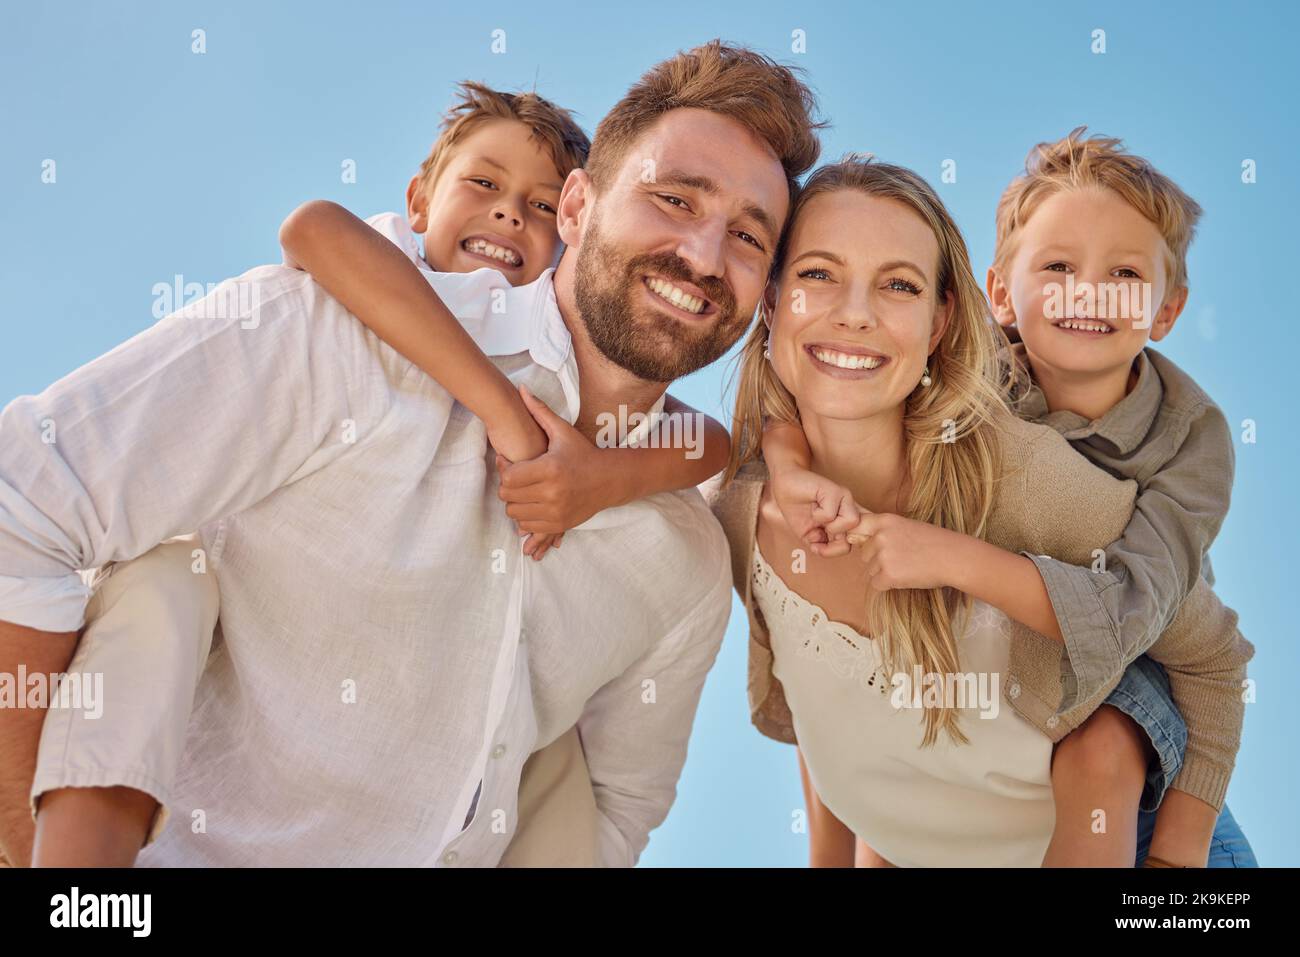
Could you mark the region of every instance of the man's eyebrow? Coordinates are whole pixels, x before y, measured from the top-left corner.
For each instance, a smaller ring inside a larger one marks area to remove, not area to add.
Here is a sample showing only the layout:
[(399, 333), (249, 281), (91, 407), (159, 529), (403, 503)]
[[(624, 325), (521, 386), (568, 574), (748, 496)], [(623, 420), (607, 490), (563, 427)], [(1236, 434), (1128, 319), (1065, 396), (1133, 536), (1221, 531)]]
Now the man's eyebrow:
[[(478, 163), (482, 163), (493, 167), (504, 173), (510, 174), (510, 170), (504, 165), (490, 157), (484, 156), (475, 156), (471, 158), (471, 162)], [(552, 182), (537, 184), (542, 188), (552, 190), (558, 192), (562, 191), (562, 184)]]

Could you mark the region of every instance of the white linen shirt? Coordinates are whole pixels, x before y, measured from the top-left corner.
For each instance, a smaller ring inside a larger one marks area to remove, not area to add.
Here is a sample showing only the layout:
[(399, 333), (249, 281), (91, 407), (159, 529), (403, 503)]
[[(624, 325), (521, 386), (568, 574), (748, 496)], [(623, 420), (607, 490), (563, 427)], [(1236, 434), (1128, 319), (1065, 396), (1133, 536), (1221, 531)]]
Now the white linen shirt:
[[(142, 865), (493, 865), (515, 832), (518, 783), (526, 757), (578, 724), (597, 801), (602, 864), (630, 867), (672, 804), (704, 678), (716, 657), (731, 606), (726, 539), (696, 490), (666, 493), (601, 513), (566, 536), (563, 548), (538, 564), (522, 557), (520, 539), (504, 511), (484, 426), (435, 382), (371, 333), (303, 272), (269, 265), (250, 270), (38, 394), (17, 398), (0, 413), (0, 619), (55, 632), (80, 628), (88, 592), (79, 570), (140, 555), (159, 542), (197, 527), (221, 592), (221, 624), (197, 693), (174, 794), (172, 824), (139, 857)], [(468, 274), (424, 273), (441, 298), (495, 363), (572, 423), (578, 412), (578, 371), (549, 271), (529, 286), (515, 287), (487, 268)], [(415, 247), (404, 222), (373, 222), (409, 252)]]

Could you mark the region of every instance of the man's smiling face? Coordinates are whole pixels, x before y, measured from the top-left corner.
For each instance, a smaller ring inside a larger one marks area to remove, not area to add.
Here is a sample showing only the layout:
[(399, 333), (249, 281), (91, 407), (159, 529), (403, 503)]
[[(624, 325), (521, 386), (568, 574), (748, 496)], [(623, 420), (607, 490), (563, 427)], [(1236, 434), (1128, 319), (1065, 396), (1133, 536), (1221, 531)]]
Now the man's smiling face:
[(666, 383), (709, 364), (724, 354), (749, 325), (764, 287), (789, 203), (789, 186), (780, 160), (736, 120), (701, 109), (683, 108), (667, 112), (630, 147), (616, 175), (597, 192), (587, 176), (576, 237), (575, 300), (592, 342), (605, 357), (643, 380)]

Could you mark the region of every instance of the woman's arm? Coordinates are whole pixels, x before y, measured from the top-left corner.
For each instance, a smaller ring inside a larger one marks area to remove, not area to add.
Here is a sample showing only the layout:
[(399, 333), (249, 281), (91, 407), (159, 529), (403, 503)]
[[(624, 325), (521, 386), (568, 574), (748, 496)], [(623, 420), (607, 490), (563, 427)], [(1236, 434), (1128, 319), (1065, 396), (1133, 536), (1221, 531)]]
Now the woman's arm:
[(395, 245), (340, 205), (325, 201), (311, 201), (297, 208), (284, 222), (279, 233), (286, 260), (304, 269), (374, 333), (442, 385), (456, 399), (485, 423), (492, 446), (513, 462), (536, 457), (546, 450), (545, 438), (524, 407), (512, 383), (487, 358), (410, 261)]
[(821, 801), (812, 784), (801, 750), (797, 749), (801, 781), (807, 813), (809, 844), (809, 866), (816, 868), (846, 868), (855, 866), (855, 852), (856, 838), (852, 831), (837, 818)]

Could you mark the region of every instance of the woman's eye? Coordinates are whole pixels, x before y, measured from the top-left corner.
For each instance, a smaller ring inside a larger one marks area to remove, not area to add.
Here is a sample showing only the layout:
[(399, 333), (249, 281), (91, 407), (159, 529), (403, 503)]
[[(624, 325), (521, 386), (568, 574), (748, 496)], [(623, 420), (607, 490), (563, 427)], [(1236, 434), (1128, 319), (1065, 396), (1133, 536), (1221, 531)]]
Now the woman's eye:
[(829, 274), (826, 270), (819, 268), (812, 268), (797, 272), (798, 278), (813, 278), (821, 280), (829, 280)]
[(905, 292), (914, 295), (919, 295), (921, 291), (920, 287), (908, 280), (900, 278), (890, 279), (886, 287), (894, 291)]

